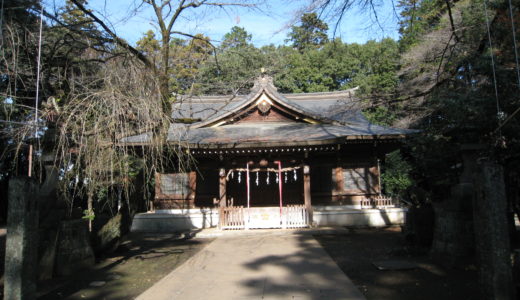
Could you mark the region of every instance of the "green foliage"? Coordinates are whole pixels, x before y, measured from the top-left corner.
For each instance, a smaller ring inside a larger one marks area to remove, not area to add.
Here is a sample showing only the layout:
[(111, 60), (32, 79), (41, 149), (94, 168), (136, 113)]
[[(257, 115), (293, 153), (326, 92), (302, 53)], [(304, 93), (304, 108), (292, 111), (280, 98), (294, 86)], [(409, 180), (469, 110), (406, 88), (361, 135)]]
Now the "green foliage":
[(243, 48), (249, 46), (252, 38), (252, 35), (247, 32), (243, 27), (234, 26), (229, 33), (225, 34), (221, 45), (221, 49), (226, 50), (233, 48), (235, 49), (239, 48)]
[(221, 46), (217, 52), (217, 57), (211, 57), (202, 68), (198, 78), (202, 86), (197, 92), (207, 94), (230, 94), (238, 92), (247, 93), (253, 81), (259, 74), (262, 67), (272, 65), (267, 61), (268, 57), (259, 49), (250, 44), (251, 35), (242, 28), (234, 26), (231, 31), (225, 35)]
[[(458, 182), (462, 165), (461, 146), (465, 144), (481, 144), (487, 147), (487, 156), (507, 166), (519, 161), (517, 154), (520, 128), (518, 118), (512, 118), (501, 130), (496, 130), (503, 119), (518, 108), (518, 90), (511, 30), (507, 1), (489, 1), (487, 8), (491, 41), (493, 48), (489, 47), (488, 35), (483, 1), (450, 1), (451, 19), (446, 1), (431, 1), (401, 1), (408, 6), (404, 11), (405, 22), (401, 24), (401, 48), (404, 52), (403, 57), (402, 86), (400, 93), (408, 95), (421, 95), (411, 97), (412, 101), (406, 103), (400, 113), (414, 120), (414, 127), (424, 131), (409, 142), (408, 156), (413, 165), (418, 185), (430, 192), (439, 200), (447, 198), (450, 186)], [(493, 72), (496, 76), (496, 88), (494, 83)], [(412, 102), (417, 101), (420, 105)]]
[(326, 23), (319, 19), (316, 13), (306, 13), (302, 15), (300, 22), (301, 22), (301, 26), (292, 26), (289, 35), (289, 37), (287, 41), (292, 42), (292, 46), (298, 50), (303, 51), (307, 49), (314, 49), (324, 45), (328, 40), (327, 32), (328, 26)]
[(388, 94), (396, 88), (398, 82), (396, 73), (399, 66), (398, 51), (397, 43), (390, 39), (385, 39), (380, 42), (370, 41), (364, 44), (344, 44), (339, 38), (323, 45), (322, 49), (309, 49), (302, 52), (289, 49), (279, 49), (284, 51), (285, 64), (283, 69), (279, 69), (275, 76), (275, 82), (282, 92), (317, 92), (341, 90), (356, 87), (360, 88), (360, 93), (364, 95), (375, 94)]
[(95, 215), (94, 211), (90, 210), (84, 210), (83, 213), (82, 219), (89, 220), (89, 221), (93, 221), (95, 219)]
[(387, 106), (381, 106), (376, 106), (368, 108), (363, 111), (364, 116), (368, 119), (371, 123), (386, 126), (392, 126), (393, 123), (397, 120), (397, 116), (395, 112), (391, 111)]
[(198, 81), (202, 87), (196, 92), (207, 94), (228, 94), (236, 92), (247, 93), (253, 81), (259, 75), (261, 67), (274, 77), (275, 84), (281, 92), (288, 93), (332, 91), (358, 87), (360, 95), (389, 94), (393, 92), (398, 84), (397, 71), (399, 67), (399, 50), (398, 43), (391, 39), (384, 39), (380, 41), (370, 41), (364, 44), (347, 44), (338, 39), (328, 41), (326, 33), (328, 26), (317, 18), (316, 14), (306, 14), (302, 16), (301, 26), (293, 26), (288, 41), (292, 41), (292, 46), (265, 46), (259, 49), (250, 43), (252, 36), (241, 27), (234, 26), (230, 32), (225, 34), (222, 43), (217, 52), (217, 58), (211, 58), (206, 61), (199, 74)]
[(441, 15), (446, 7), (446, 1), (442, 0), (399, 0), (397, 6), (401, 11), (401, 19), (399, 23), (400, 27), (399, 32), (401, 34), (400, 47), (403, 52), (411, 48), (412, 46), (417, 44), (423, 35), (433, 30), (439, 21)]
[[(209, 42), (209, 38), (199, 34), (190, 39), (186, 39), (175, 38), (170, 41), (170, 57), (169, 61), (170, 65), (169, 71), (169, 89), (174, 93), (185, 93), (197, 88), (195, 80), (199, 73), (201, 67), (208, 59), (212, 55), (213, 50)], [(161, 42), (157, 40), (153, 31), (149, 30), (137, 43), (137, 49), (147, 56), (150, 61), (159, 68), (162, 64), (161, 51)]]
[(136, 44), (137, 44), (136, 48), (146, 55), (149, 59), (155, 63), (157, 63), (159, 59), (160, 51), (160, 42), (156, 39), (155, 34), (152, 30), (148, 30), (140, 40), (138, 40)]
[(358, 62), (354, 68), (355, 76), (353, 76), (350, 86), (359, 86), (361, 93), (366, 95), (371, 94), (390, 94), (394, 92), (398, 84), (397, 72), (399, 68), (399, 56), (398, 43), (390, 38), (385, 38), (379, 42), (373, 41), (369, 41), (362, 45), (353, 44), (353, 49), (351, 57), (356, 57)]
[(413, 168), (412, 165), (403, 158), (399, 150), (387, 154), (385, 159), (385, 163), (382, 172), (381, 179), (385, 194), (394, 197), (402, 198), (406, 193), (406, 192), (414, 183), (412, 179), (410, 174)]

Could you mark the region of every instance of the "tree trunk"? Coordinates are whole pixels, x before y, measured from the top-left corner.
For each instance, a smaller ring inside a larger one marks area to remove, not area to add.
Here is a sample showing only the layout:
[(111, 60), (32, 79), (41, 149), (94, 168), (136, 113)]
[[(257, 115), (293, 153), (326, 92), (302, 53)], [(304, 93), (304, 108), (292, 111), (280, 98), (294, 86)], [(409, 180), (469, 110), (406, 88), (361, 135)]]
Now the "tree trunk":
[(92, 216), (94, 212), (93, 205), (93, 191), (89, 191), (87, 195), (87, 201), (88, 219), (88, 224), (89, 232), (92, 232)]
[(169, 76), (170, 70), (169, 57), (170, 49), (169, 45), (170, 41), (169, 37), (169, 33), (165, 32), (162, 32), (162, 46), (161, 50), (162, 58), (162, 63), (159, 78), (160, 91), (161, 95), (162, 107), (163, 112), (166, 116), (171, 117), (171, 104), (170, 99)]
[(477, 257), (479, 264), (480, 285), (482, 289), (483, 299), (509, 300), (514, 299), (514, 294), (510, 253), (510, 245), (507, 222), (507, 203), (503, 175), (503, 168), (499, 165), (487, 161), (483, 161), (478, 166), (478, 171), (475, 180), (474, 217)]

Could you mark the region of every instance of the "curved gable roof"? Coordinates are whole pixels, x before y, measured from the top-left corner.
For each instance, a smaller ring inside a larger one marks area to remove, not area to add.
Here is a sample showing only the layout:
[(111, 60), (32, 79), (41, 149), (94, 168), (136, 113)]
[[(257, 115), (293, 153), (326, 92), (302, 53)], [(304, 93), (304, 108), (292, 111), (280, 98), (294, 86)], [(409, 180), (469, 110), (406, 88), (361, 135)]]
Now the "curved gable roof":
[[(203, 121), (193, 124), (192, 128), (201, 128), (211, 126), (221, 126), (230, 121), (236, 116), (248, 109), (257, 105), (257, 101), (264, 95), (271, 101), (282, 107), (298, 117), (308, 123), (314, 123), (337, 124), (337, 120), (331, 119), (316, 111), (310, 110), (305, 107), (300, 105), (297, 101), (291, 100), (282, 94), (278, 93), (277, 88), (273, 85), (272, 78), (267, 76), (263, 76), (257, 79), (254, 86), (249, 94), (240, 98), (236, 96), (234, 97), (228, 97), (229, 103), (224, 105), (217, 110), (215, 114)], [(212, 100), (216, 102), (215, 100), (226, 101), (226, 97), (214, 97)], [(298, 98), (299, 94), (292, 94), (293, 98)]]
[[(308, 145), (330, 143), (342, 143), (347, 140), (370, 139), (400, 139), (416, 130), (393, 128), (372, 124), (364, 117), (359, 108), (358, 101), (353, 94), (356, 89), (332, 92), (288, 94), (282, 94), (278, 92), (270, 77), (263, 76), (258, 79), (248, 95), (212, 96), (179, 96), (177, 102), (173, 104), (172, 119), (179, 121), (170, 125), (167, 141), (178, 142), (197, 148), (228, 147), (278, 146), (287, 144), (296, 145)], [(263, 96), (267, 97), (279, 109), (290, 113), (295, 119), (278, 122), (265, 122), (258, 120), (252, 120), (236, 122), (256, 107), (258, 101)], [(124, 138), (122, 143), (149, 143), (150, 133)]]

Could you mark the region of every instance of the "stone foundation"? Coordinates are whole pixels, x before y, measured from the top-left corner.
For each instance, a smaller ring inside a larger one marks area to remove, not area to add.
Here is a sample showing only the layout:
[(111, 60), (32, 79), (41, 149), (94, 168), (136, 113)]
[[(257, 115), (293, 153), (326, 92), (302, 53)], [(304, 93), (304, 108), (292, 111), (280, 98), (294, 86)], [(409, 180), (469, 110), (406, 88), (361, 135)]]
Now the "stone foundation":
[(63, 221), (61, 225), (59, 237), (58, 246), (56, 257), (56, 266), (55, 273), (59, 276), (67, 276), (87, 268), (93, 265), (95, 261), (94, 254), (90, 244), (87, 221), (81, 219), (73, 220)]
[(370, 209), (352, 209), (337, 207), (327, 207), (323, 208), (314, 208), (314, 215), (313, 219), (316, 226), (335, 226), (358, 227), (381, 227), (399, 225), (403, 225), (405, 222), (405, 215), (407, 210), (404, 208), (392, 208)]
[[(212, 228), (218, 226), (219, 218), (218, 210), (214, 209), (191, 209), (187, 210), (173, 209), (171, 210), (158, 210), (154, 212), (143, 213), (135, 215), (133, 221), (131, 231), (136, 232), (175, 232), (196, 229)], [(359, 227), (381, 227), (397, 225), (403, 225), (405, 220), (406, 208), (364, 209), (355, 209), (348, 206), (314, 206), (313, 222), (317, 226), (336, 226)]]

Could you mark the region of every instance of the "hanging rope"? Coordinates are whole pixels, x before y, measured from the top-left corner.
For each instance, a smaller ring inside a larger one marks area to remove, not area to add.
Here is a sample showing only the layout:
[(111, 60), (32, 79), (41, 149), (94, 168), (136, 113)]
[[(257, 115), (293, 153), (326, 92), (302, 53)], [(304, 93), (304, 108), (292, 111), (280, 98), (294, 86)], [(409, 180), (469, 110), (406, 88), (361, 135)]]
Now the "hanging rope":
[(490, 50), (491, 65), (492, 65), (493, 80), (495, 93), (497, 112), (497, 116), (499, 116), (501, 112), (500, 109), (499, 103), (498, 92), (496, 76), (495, 63), (494, 59), (492, 42), (490, 30), (490, 25), (487, 7), (487, 1), (485, 0), (483, 2), (485, 15), (487, 30), (489, 44)]
[[(240, 183), (240, 172), (245, 172), (249, 169), (249, 172), (272, 172), (276, 173), (280, 170), (276, 168), (256, 168), (252, 169), (242, 168), (232, 168), (234, 169), (229, 169), (227, 173), (226, 178), (229, 182), (229, 177), (232, 176), (233, 172), (238, 172), (238, 180)], [(296, 166), (294, 167), (289, 167), (283, 168), (282, 167), (281, 172), (293, 171), (297, 170), (301, 168), (301, 166)]]
[(499, 127), (493, 132), (495, 133), (497, 132), (510, 120), (519, 112), (520, 112), (520, 107), (518, 107), (510, 116), (505, 119), (503, 123), (501, 123)]
[[(516, 38), (516, 31), (514, 21), (513, 9), (512, 5), (511, 0), (509, 0), (509, 8), (511, 23), (513, 42), (515, 58), (516, 68), (517, 78), (518, 84), (517, 88), (520, 89), (520, 68), (518, 52), (518, 48)], [(494, 132), (495, 133), (496, 133), (520, 111), (520, 107), (518, 107), (515, 111), (502, 122)]]
[(0, 14), (0, 47), (2, 46), (3, 42), (3, 28), (4, 10), (4, 0), (1, 1)]
[[(38, 125), (38, 114), (39, 92), (40, 71), (41, 65), (41, 43), (42, 39), (43, 17), (43, 5), (40, 0), (40, 22), (38, 42), (37, 70), (36, 79), (36, 91), (34, 108), (35, 110), (34, 121), (34, 125), (36, 125), (34, 129), (34, 138), (38, 138), (38, 133), (39, 129), (37, 125)], [(28, 162), (28, 176), (31, 177), (32, 175), (32, 169), (33, 147), (33, 143), (30, 143), (29, 147)]]
[(516, 68), (517, 77), (518, 85), (519, 90), (520, 88), (520, 69), (517, 45), (516, 36), (516, 31), (514, 22), (513, 9), (512, 5), (511, 0), (509, 0), (509, 8), (511, 23), (513, 42), (514, 49)]
[[(35, 106), (34, 104), (35, 112), (35, 116), (34, 121), (36, 125), (38, 121), (39, 91), (40, 72), (41, 66), (41, 53), (42, 35), (42, 31), (43, 25), (42, 27), (43, 19), (43, 3), (40, 2), (40, 23), (39, 32), (38, 49), (37, 64), (36, 85), (36, 89)], [(38, 129), (36, 126), (35, 133), (35, 138), (37, 137), (38, 133)]]

